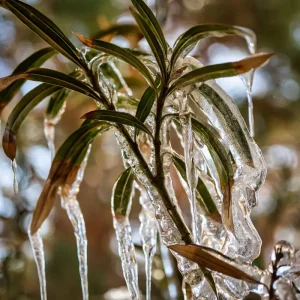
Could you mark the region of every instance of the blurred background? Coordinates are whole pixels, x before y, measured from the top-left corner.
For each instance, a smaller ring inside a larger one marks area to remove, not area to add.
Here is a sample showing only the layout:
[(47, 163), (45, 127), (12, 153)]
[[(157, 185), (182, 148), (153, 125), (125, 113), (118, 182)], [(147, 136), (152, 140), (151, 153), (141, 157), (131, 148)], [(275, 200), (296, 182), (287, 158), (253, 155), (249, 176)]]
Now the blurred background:
[[(157, 14), (163, 25), (168, 42), (172, 45), (179, 34), (194, 25), (207, 22), (234, 24), (251, 28), (256, 32), (258, 40), (258, 50), (276, 52), (269, 64), (255, 73), (253, 92), (254, 97), (255, 139), (263, 151), (268, 168), (267, 180), (260, 192), (259, 205), (252, 211), (252, 217), (263, 242), (261, 256), (254, 262), (264, 269), (269, 263), (269, 255), (275, 241), (285, 239), (300, 249), (300, 220), (299, 216), (300, 172), (299, 164), (300, 138), (300, 0), (173, 0), (157, 2)], [(47, 101), (43, 101), (29, 116), (22, 126), (18, 139), (18, 177), (20, 192), (15, 196), (13, 192), (13, 175), (9, 160), (0, 149), (0, 299), (39, 299), (38, 277), (26, 233), (31, 215), (50, 167), (50, 157), (43, 131), (43, 119)], [(119, 151), (112, 133), (107, 133), (96, 139), (86, 170), (79, 197), (87, 228), (90, 299), (127, 299), (125, 285), (117, 252), (110, 210), (110, 199), (112, 186), (123, 169)], [(41, 230), (45, 241), (47, 282), (49, 299), (81, 299), (81, 293), (75, 239), (69, 219), (57, 200), (56, 206)], [(79, 46), (71, 31), (91, 36), (117, 22), (132, 23), (128, 13), (129, 0), (84, 1), (74, 0), (26, 0), (28, 4), (35, 6), (53, 20)], [(21, 61), (35, 51), (45, 46), (44, 42), (6, 10), (0, 8), (0, 77), (8, 76)], [(241, 38), (231, 37), (219, 39), (209, 39), (200, 43), (192, 54), (205, 64), (218, 63), (240, 59), (248, 55), (247, 45)], [(92, 102), (77, 94), (72, 94), (63, 118), (56, 128), (56, 149), (60, 146), (67, 136), (80, 126), (80, 115), (94, 108)], [(245, 88), (240, 78), (219, 79), (220, 85), (236, 100), (247, 122), (247, 104)], [(140, 35), (133, 31), (122, 37), (115, 37), (112, 41), (123, 46), (146, 46)], [(163, 295), (160, 287), (164, 285), (164, 275), (158, 260), (154, 269), (153, 299), (162, 299)], [(131, 70), (125, 70), (125, 77), (138, 98), (145, 89), (143, 81)], [(27, 82), (14, 100), (2, 113), (2, 129), (14, 104), (38, 83)], [(131, 221), (135, 243), (140, 244), (138, 233), (140, 205), (134, 200)], [(69, 71), (73, 69), (71, 65), (64, 66), (66, 60), (59, 55), (46, 63), (46, 67)], [(144, 263), (142, 253), (138, 253), (141, 289), (145, 289)], [(188, 211), (187, 202), (181, 201), (182, 210)], [(155, 8), (154, 0), (147, 2)]]

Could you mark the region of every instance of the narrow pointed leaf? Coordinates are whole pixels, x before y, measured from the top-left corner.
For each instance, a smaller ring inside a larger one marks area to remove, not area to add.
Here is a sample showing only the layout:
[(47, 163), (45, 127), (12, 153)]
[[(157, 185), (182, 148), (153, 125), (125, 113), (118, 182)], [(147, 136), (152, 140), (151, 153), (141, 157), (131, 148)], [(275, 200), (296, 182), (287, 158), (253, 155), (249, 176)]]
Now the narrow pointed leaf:
[(183, 88), (190, 85), (207, 81), (213, 79), (225, 77), (229, 77), (236, 76), (241, 74), (246, 73), (261, 66), (267, 62), (273, 54), (265, 53), (261, 53), (259, 54), (253, 55), (237, 62), (225, 63), (217, 64), (203, 67), (192, 71), (184, 75), (175, 81), (169, 89), (169, 94), (173, 92), (177, 89)]
[(33, 108), (40, 103), (44, 98), (62, 89), (58, 86), (54, 86), (46, 84), (42, 84), (32, 90), (22, 98), (14, 108), (9, 116), (4, 133), (3, 140), (2, 145), (3, 143), (3, 149), (6, 155), (12, 160), (14, 160), (16, 156), (16, 144), (17, 134), (22, 123)]
[(256, 42), (256, 36), (254, 32), (250, 29), (238, 26), (234, 26), (222, 24), (205, 24), (201, 25), (198, 25), (189, 29), (180, 36), (175, 43), (171, 59), (171, 66), (173, 66), (180, 55), (186, 56), (196, 45), (201, 39), (211, 37), (223, 37), (227, 35), (236, 35), (244, 37), (249, 44), (253, 43), (255, 46)]
[(163, 49), (154, 33), (150, 29), (148, 24), (145, 19), (143, 19), (140, 14), (139, 15), (135, 9), (130, 9), (131, 13), (136, 21), (143, 34), (149, 45), (155, 57), (161, 72), (162, 78), (165, 79), (167, 75), (166, 64), (166, 55)]
[(232, 211), (232, 206), (231, 191), (234, 180), (233, 160), (231, 158), (231, 154), (222, 142), (218, 138), (218, 134), (215, 134), (213, 128), (203, 123), (198, 122), (195, 118), (192, 121), (192, 127), (195, 134), (199, 136), (201, 141), (206, 145), (214, 162), (219, 176), (221, 188), (223, 196), (222, 211), (222, 216), (224, 225), (230, 230), (234, 232), (233, 216)]
[(82, 66), (83, 63), (79, 57), (78, 52), (75, 47), (59, 28), (48, 18), (40, 12), (31, 6), (23, 2), (16, 0), (2, 0), (2, 2), (5, 6), (8, 9), (22, 21), (26, 25), (59, 52), (68, 58), (73, 62), (79, 66)]
[(243, 159), (249, 166), (253, 166), (253, 160), (249, 144), (242, 128), (236, 117), (229, 107), (226, 102), (217, 91), (210, 86), (206, 84), (202, 84), (199, 88), (202, 95), (222, 114), (227, 125), (233, 133), (235, 140), (239, 146), (237, 148), (239, 154)]
[(121, 216), (127, 216), (129, 212), (131, 203), (130, 204), (133, 190), (134, 176), (131, 167), (130, 167), (122, 173), (118, 178), (114, 186), (112, 196), (112, 204), (114, 213), (116, 217)]
[(136, 113), (136, 118), (142, 122), (143, 124), (144, 122), (150, 113), (154, 103), (155, 102), (156, 94), (154, 89), (150, 87), (148, 87), (144, 93), (138, 105)]
[(113, 56), (129, 64), (140, 72), (149, 84), (150, 85), (154, 87), (154, 81), (152, 76), (148, 68), (134, 55), (130, 52), (118, 46), (111, 43), (106, 42), (99, 40), (87, 38), (81, 35), (74, 33), (77, 38), (85, 45)]
[(206, 247), (193, 244), (188, 245), (184, 245), (177, 244), (168, 247), (172, 250), (186, 258), (204, 267), (209, 269), (237, 279), (247, 281), (247, 282), (260, 284), (260, 282), (263, 272), (257, 268), (249, 264), (244, 263), (233, 259), (213, 249)]
[(151, 10), (143, 0), (133, 0), (131, 1), (139, 13), (146, 21), (149, 25), (150, 30), (154, 33), (153, 34), (158, 40), (164, 52), (167, 56), (168, 46), (161, 28), (155, 16)]
[(103, 121), (107, 121), (115, 123), (120, 124), (131, 126), (143, 131), (152, 136), (152, 135), (149, 129), (139, 120), (135, 117), (127, 113), (115, 111), (105, 110), (96, 110), (87, 113), (81, 118), (88, 119), (94, 119)]
[[(12, 74), (17, 74), (26, 71), (31, 68), (34, 68), (39, 67), (47, 60), (57, 53), (57, 51), (51, 47), (47, 47), (40, 50), (39, 50), (31, 55), (20, 63), (13, 72)], [(5, 107), (13, 98), (15, 96), (22, 86), (24, 84), (25, 80), (20, 80), (18, 81), (13, 83), (6, 88), (0, 92), (0, 114)]]
[(83, 82), (72, 77), (72, 76), (56, 71), (48, 69), (40, 68), (34, 68), (25, 72), (13, 75), (6, 77), (0, 79), (0, 91), (18, 80), (29, 80), (42, 82), (67, 88), (89, 96), (99, 101), (100, 99), (99, 97), (90, 86)]
[(93, 122), (81, 127), (72, 134), (62, 145), (57, 152), (54, 159), (47, 179), (45, 183), (41, 194), (38, 200), (37, 205), (34, 211), (31, 226), (31, 233), (34, 234), (41, 226), (50, 213), (54, 203), (55, 197), (58, 191), (59, 187), (67, 185), (71, 186), (76, 178), (76, 177), (89, 146), (92, 142), (97, 134), (104, 132), (110, 128), (106, 125), (99, 122)]
[[(65, 105), (67, 99), (70, 94), (71, 90), (66, 88), (62, 88), (53, 94), (50, 99), (45, 113), (45, 119), (52, 122), (55, 121), (56, 124), (59, 121), (63, 108)], [(69, 74), (70, 76), (79, 79), (82, 75), (83, 74), (79, 71), (74, 71)]]

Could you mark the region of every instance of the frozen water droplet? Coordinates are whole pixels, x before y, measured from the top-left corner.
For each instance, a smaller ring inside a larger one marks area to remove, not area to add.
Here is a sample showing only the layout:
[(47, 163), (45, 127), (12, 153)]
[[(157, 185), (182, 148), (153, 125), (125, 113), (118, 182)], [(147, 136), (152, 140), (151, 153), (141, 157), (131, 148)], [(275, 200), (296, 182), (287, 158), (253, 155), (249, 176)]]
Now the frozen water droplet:
[(33, 252), (38, 272), (39, 281), (40, 285), (40, 290), (41, 300), (47, 300), (46, 284), (45, 265), (45, 259), (44, 255), (43, 242), (41, 237), (39, 231), (32, 235), (29, 230), (29, 232), (28, 233)]
[(18, 186), (17, 171), (17, 164), (15, 159), (14, 159), (11, 164), (13, 172), (13, 188), (15, 195), (18, 193)]
[(283, 240), (280, 241), (276, 243), (272, 252), (271, 259), (274, 265), (275, 264), (276, 264), (278, 268), (281, 265), (287, 265), (291, 264), (291, 260), (294, 258), (295, 250), (293, 246), (288, 242)]

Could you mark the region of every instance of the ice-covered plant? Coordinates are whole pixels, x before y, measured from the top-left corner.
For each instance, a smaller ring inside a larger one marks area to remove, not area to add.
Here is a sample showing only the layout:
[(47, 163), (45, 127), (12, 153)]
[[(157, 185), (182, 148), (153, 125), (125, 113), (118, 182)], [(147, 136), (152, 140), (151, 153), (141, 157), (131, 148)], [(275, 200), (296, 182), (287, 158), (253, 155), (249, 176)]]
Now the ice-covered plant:
[[(158, 233), (163, 244), (167, 246), (178, 261), (178, 267), (183, 277), (183, 292), (186, 299), (240, 299), (254, 289), (260, 294), (277, 297), (273, 284), (273, 271), (263, 271), (251, 265), (260, 252), (261, 240), (250, 219), (251, 208), (257, 204), (256, 193), (265, 179), (266, 170), (261, 153), (253, 139), (253, 127), (251, 89), (254, 70), (264, 64), (272, 56), (266, 53), (256, 54), (256, 37), (252, 31), (243, 27), (217, 24), (207, 24), (195, 26), (181, 35), (172, 48), (168, 45), (161, 28), (149, 7), (141, 0), (132, 0), (131, 13), (150, 48), (151, 53), (136, 49), (123, 48), (100, 39), (88, 38), (76, 33), (76, 37), (86, 46), (78, 50), (57, 26), (43, 14), (27, 4), (16, 0), (0, 0), (1, 6), (9, 10), (51, 46), (38, 51), (22, 62), (10, 76), (0, 79), (0, 107), (2, 111), (27, 79), (43, 83), (26, 94), (16, 105), (8, 118), (3, 139), (3, 149), (15, 168), (17, 134), (22, 123), (31, 110), (44, 99), (51, 96), (46, 112), (45, 125), (45, 134), (53, 156), (52, 166), (34, 212), (29, 232), (39, 274), (42, 299), (46, 299), (46, 285), (43, 243), (39, 233), (39, 229), (51, 211), (55, 198), (58, 194), (74, 228), (77, 241), (83, 299), (88, 299), (87, 269), (87, 245), (84, 221), (77, 198), (80, 184), (94, 138), (105, 131), (112, 130), (120, 147), (126, 171), (119, 176), (112, 193), (112, 205), (113, 223), (116, 233), (124, 276), (132, 299), (141, 299), (138, 283), (138, 274), (129, 218), (134, 189), (139, 190), (142, 209), (140, 216), (140, 234), (146, 261), (147, 287), (146, 298), (151, 299), (151, 266), (156, 247)], [(204, 66), (196, 59), (187, 55), (200, 40), (207, 37), (222, 37), (228, 35), (238, 35), (246, 40), (251, 56), (240, 61)], [(71, 90), (89, 96), (96, 104), (98, 109), (85, 113), (82, 125), (63, 144), (55, 154), (54, 139), (54, 127), (62, 116)], [(235, 103), (213, 80), (220, 77), (238, 76), (244, 73), (249, 103), (250, 133)], [(122, 67), (124, 62), (138, 71), (149, 85), (140, 99), (136, 99), (122, 76)], [(176, 169), (187, 194), (191, 210), (191, 220), (184, 220), (175, 195), (170, 169), (173, 165)], [(58, 52), (74, 63), (74, 71), (68, 74), (40, 67), (44, 62)], [(180, 155), (173, 149), (170, 137), (171, 129), (180, 138), (184, 155)]]

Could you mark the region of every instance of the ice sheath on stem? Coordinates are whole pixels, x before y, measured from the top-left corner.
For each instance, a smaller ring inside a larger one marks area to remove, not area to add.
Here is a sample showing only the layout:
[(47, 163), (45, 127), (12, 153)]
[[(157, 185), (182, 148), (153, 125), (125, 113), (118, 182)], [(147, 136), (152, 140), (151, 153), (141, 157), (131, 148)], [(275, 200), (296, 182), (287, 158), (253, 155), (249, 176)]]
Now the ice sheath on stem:
[(183, 144), (186, 172), (187, 181), (189, 190), (188, 195), (189, 200), (191, 209), (192, 223), (193, 235), (195, 243), (196, 243), (201, 239), (198, 228), (197, 223), (197, 214), (196, 191), (197, 177), (197, 173), (195, 165), (194, 148), (194, 138), (192, 128), (192, 120), (191, 115), (189, 109), (188, 98), (185, 91), (175, 91), (174, 96), (179, 103), (179, 117), (182, 133)]

